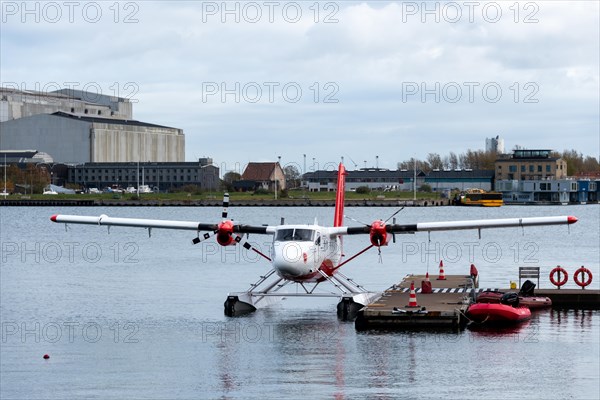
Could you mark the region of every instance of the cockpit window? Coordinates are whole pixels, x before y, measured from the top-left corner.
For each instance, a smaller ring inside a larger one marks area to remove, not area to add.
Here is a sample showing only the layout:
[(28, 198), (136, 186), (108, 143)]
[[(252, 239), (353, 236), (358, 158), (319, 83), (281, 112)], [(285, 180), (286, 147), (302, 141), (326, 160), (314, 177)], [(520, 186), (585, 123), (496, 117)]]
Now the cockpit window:
[(275, 240), (280, 241), (312, 241), (314, 236), (314, 231), (310, 229), (279, 229), (277, 233)]

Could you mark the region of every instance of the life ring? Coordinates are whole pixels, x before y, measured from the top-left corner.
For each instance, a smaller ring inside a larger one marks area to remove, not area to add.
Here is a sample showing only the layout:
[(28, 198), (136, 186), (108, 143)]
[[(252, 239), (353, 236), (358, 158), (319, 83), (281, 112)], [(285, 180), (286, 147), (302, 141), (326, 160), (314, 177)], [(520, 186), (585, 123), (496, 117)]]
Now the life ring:
[[(577, 285), (583, 288), (587, 286), (592, 282), (593, 276), (590, 270), (586, 268), (582, 266), (574, 272), (574, 280)], [(584, 282), (583, 280), (586, 273), (587, 274), (587, 278)], [(582, 280), (579, 279), (580, 274)]]
[[(560, 288), (562, 286), (566, 283), (568, 279), (568, 275), (567, 271), (563, 268), (559, 266), (556, 266), (550, 273), (549, 277), (552, 284)], [(558, 274), (559, 278), (561, 273), (564, 275), (561, 280), (557, 282), (555, 278), (555, 274)]]

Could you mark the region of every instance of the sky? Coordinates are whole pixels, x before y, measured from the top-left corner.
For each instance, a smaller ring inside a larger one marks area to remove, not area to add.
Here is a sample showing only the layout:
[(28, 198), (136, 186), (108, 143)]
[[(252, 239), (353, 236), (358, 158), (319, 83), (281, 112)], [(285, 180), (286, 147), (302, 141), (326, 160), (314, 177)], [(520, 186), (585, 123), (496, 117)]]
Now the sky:
[(279, 161), (285, 165), (296, 165), (301, 172), (333, 167), (343, 159), (349, 169), (367, 166), (395, 169), (398, 162), (412, 158), (425, 159), (428, 153), (449, 154), (485, 148), (485, 138), (501, 136), (508, 152), (516, 146), (559, 150), (572, 149), (600, 159), (599, 1), (418, 1), (394, 2), (312, 1), (191, 1), (177, 2), (145, 1), (1, 2), (0, 60), (1, 86), (46, 91), (69, 87), (128, 98), (133, 102), (134, 119), (183, 129), (186, 136), (186, 161), (211, 156), (222, 172), (239, 170), (250, 161)]

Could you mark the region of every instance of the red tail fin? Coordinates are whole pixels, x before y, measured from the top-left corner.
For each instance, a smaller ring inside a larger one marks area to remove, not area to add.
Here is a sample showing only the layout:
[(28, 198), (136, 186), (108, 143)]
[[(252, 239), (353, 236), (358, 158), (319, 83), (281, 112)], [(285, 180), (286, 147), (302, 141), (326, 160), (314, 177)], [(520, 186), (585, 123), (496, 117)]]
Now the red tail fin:
[(343, 225), (344, 207), (345, 181), (346, 171), (344, 166), (341, 162), (339, 165), (337, 180), (337, 187), (335, 208), (334, 223), (334, 227), (338, 227)]

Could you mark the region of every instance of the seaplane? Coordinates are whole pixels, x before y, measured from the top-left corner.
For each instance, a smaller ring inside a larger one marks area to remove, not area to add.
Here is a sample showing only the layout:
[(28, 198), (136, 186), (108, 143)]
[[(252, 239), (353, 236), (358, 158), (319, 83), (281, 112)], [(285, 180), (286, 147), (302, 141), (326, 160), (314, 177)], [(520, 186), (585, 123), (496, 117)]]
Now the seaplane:
[[(578, 222), (575, 216), (556, 216), (434, 222), (407, 224), (388, 223), (401, 209), (386, 220), (379, 219), (361, 226), (344, 226), (344, 200), (346, 169), (340, 162), (337, 175), (337, 187), (333, 226), (320, 226), (316, 221), (312, 224), (250, 225), (239, 223), (228, 218), (229, 195), (225, 192), (221, 220), (217, 223), (200, 223), (202, 222), (110, 217), (106, 215), (94, 216), (52, 215), (51, 222), (67, 224), (86, 224), (111, 227), (118, 226), (152, 229), (166, 229), (189, 230), (197, 233), (191, 243), (196, 244), (214, 237), (220, 246), (241, 245), (248, 251), (253, 251), (270, 263), (271, 269), (243, 292), (229, 293), (224, 304), (225, 315), (232, 317), (249, 313), (273, 304), (287, 297), (304, 296), (313, 297), (339, 297), (337, 308), (338, 317), (345, 320), (353, 318), (358, 310), (380, 297), (382, 293), (370, 292), (340, 271), (343, 266), (374, 247), (380, 250), (399, 234), (408, 234), (423, 232), (475, 229), (481, 233), (481, 229), (570, 224)], [(348, 257), (343, 253), (343, 238), (348, 235), (368, 235), (369, 241), (365, 248)], [(273, 242), (268, 255), (253, 247), (247, 240), (250, 234), (272, 235)], [(321, 290), (322, 285), (331, 285), (328, 292)], [(296, 291), (283, 289), (295, 284)]]

